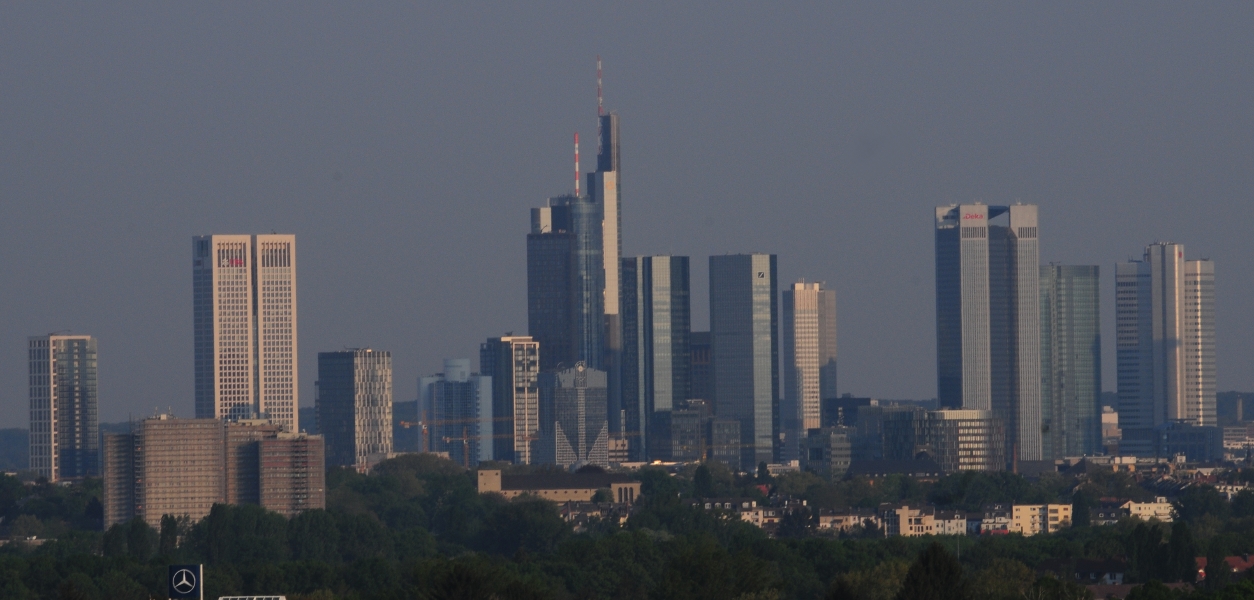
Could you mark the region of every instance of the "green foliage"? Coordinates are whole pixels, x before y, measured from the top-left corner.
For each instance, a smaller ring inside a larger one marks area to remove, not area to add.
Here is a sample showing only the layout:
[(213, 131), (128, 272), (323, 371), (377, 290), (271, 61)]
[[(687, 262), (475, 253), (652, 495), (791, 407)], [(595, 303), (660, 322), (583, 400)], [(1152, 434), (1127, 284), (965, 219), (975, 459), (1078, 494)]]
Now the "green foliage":
[(964, 575), (963, 568), (955, 558), (938, 543), (934, 542), (925, 549), (911, 566), (896, 596), (896, 600), (964, 600), (968, 598), (968, 583)]

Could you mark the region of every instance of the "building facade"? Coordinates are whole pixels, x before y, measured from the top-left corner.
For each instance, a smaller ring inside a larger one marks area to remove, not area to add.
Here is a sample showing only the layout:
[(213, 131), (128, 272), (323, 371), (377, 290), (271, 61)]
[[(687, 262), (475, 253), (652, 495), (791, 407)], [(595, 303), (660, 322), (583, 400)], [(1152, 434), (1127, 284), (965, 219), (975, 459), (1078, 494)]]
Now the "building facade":
[(215, 503), (257, 504), (290, 517), (303, 510), (325, 508), (325, 468), (322, 437), (283, 432), (280, 425), (262, 421), (226, 422), (216, 419), (178, 419), (165, 414), (136, 422), (131, 433), (105, 435), (104, 506), (106, 528), (138, 517), (157, 529), (163, 515), (189, 518), (194, 522), (206, 517)]
[(52, 335), (28, 338), (29, 424), (29, 468), (50, 482), (99, 476), (100, 471), (100, 456), (98, 412), (97, 340), (86, 335)]
[(774, 254), (710, 256), (709, 263), (710, 332), (714, 375), (715, 414), (721, 418), (739, 420), (741, 460), (737, 468), (751, 470), (761, 463), (776, 463), (779, 434), (779, 367), (777, 258)]
[(667, 256), (651, 256), (622, 259), (622, 299), (621, 404), (623, 431), (629, 442), (629, 455), (636, 460), (652, 459), (654, 455), (670, 455), (671, 437), (669, 413), (679, 408), (689, 397), (691, 387), (689, 345), (690, 320), (689, 257)]
[(602, 207), (587, 196), (565, 195), (549, 199), (549, 206), (531, 209), (532, 228), (528, 238), (528, 331), (546, 350), (542, 358), (541, 370), (569, 367), (578, 361), (597, 369), (603, 360), (605, 324), (604, 302), (605, 294), (605, 271), (603, 261)]
[(1003, 424), (990, 411), (972, 410), (944, 410), (928, 411), (917, 408), (898, 407), (882, 414), (883, 457), (890, 460), (904, 460), (927, 458), (933, 460), (947, 473), (962, 471), (999, 471), (1005, 468), (1007, 461), (1003, 453), (1005, 448)]
[(602, 218), (602, 252), (604, 288), (602, 305), (604, 314), (603, 353), (601, 368), (607, 371), (609, 397), (611, 432), (622, 433), (621, 366), (622, 340), (622, 275), (620, 270), (622, 253), (621, 198), (621, 155), (618, 114), (601, 112), (598, 116), (598, 141), (596, 171), (587, 174), (587, 186), (590, 200), (600, 207)]
[(1043, 458), (1048, 459), (1097, 454), (1103, 451), (1102, 441), (1100, 302), (1099, 266), (1073, 266), (1052, 264), (1041, 267), (1041, 347)]
[(318, 430), (326, 440), (326, 462), (333, 466), (345, 466), (364, 471), (380, 457), (389, 456), (393, 451), (393, 397), (392, 362), (390, 352), (365, 348), (333, 352), (318, 353), (318, 375), (315, 404)]
[(295, 434), (283, 432), (273, 437), (257, 441), (259, 503), (268, 510), (279, 513), (289, 518), (306, 510), (325, 508), (325, 448), (322, 437), (303, 433)]
[(1120, 452), (1141, 456), (1153, 456), (1158, 436), (1155, 430), (1169, 423), (1203, 426), (1216, 426), (1214, 315), (1214, 264), (1208, 260), (1185, 260), (1183, 245), (1171, 243), (1155, 243), (1147, 247), (1143, 259), (1116, 264), (1116, 331), (1119, 410), (1121, 435)]
[(476, 466), (479, 462), (493, 460), (493, 392), (492, 377), (471, 373), (469, 359), (444, 359), (444, 372), (419, 379), (419, 406), (420, 418), (426, 430), (426, 452), (446, 452), (451, 460), (468, 468)]
[(532, 447), (539, 434), (539, 397), (538, 378), (540, 370), (540, 345), (532, 337), (508, 335), (489, 339), (480, 346), (480, 373), (491, 378), (492, 384), (494, 460), (526, 464), (532, 464)]
[(270, 234), (266, 235), (208, 235), (193, 238), (193, 274), (195, 370), (195, 402), (197, 418), (217, 418), (228, 420), (263, 418), (271, 420), (289, 431), (298, 431), (298, 383), (295, 235)]
[[(1004, 456), (1033, 461), (1042, 459), (1041, 406), (1041, 357), (1040, 284), (1037, 209), (1036, 205), (990, 206), (977, 204), (937, 207), (935, 223), (938, 399), (942, 408), (988, 410), (1005, 425), (1006, 441)], [(992, 221), (1003, 214), (1009, 217), (996, 223)]]
[(837, 427), (809, 428), (800, 460), (803, 469), (813, 472), (829, 480), (838, 480), (844, 476), (852, 462), (852, 444), (853, 432), (851, 428)]
[(162, 415), (140, 421), (131, 434), (113, 434), (106, 436), (106, 448), (119, 455), (106, 457), (106, 467), (118, 467), (105, 473), (105, 500), (106, 527), (138, 517), (154, 528), (159, 527), (162, 515), (187, 516), (194, 522), (208, 515), (213, 504), (223, 502), (227, 475), (224, 448), (223, 422), (217, 419), (180, 419)]
[(804, 443), (807, 431), (821, 427), (821, 400), (837, 397), (836, 380), (837, 373), (836, 308), (835, 291), (824, 289), (821, 283), (807, 283), (802, 281), (783, 291), (784, 398), (781, 407), (781, 427), (784, 435), (781, 460), (790, 460)]
[(577, 362), (574, 367), (558, 371), (542, 372), (539, 379), (540, 399), (540, 421), (541, 455), (537, 462), (556, 465), (563, 468), (576, 468), (586, 465), (608, 466), (607, 378), (604, 371), (589, 368)]

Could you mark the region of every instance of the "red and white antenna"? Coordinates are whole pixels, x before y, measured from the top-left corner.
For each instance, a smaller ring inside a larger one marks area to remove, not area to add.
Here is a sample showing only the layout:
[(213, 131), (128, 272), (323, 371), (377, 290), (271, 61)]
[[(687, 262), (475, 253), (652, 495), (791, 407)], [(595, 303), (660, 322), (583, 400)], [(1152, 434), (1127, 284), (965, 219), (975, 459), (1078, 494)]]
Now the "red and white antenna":
[(577, 199), (580, 195), (580, 172), (579, 149), (579, 136), (578, 132), (574, 132), (574, 168), (575, 196)]
[(601, 60), (598, 54), (597, 59), (597, 94), (598, 116), (603, 116), (604, 114), (602, 96), (602, 75)]

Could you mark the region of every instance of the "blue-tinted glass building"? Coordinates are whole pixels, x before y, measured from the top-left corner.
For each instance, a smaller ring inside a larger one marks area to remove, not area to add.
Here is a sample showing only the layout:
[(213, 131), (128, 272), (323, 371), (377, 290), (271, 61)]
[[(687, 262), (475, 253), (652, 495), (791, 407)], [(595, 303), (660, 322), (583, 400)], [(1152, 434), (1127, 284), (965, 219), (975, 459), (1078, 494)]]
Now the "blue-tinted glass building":
[(709, 262), (710, 335), (713, 355), (715, 414), (722, 419), (735, 419), (740, 423), (741, 469), (751, 470), (761, 463), (776, 462), (779, 436), (779, 364), (777, 259), (774, 254), (711, 256)]
[(1069, 456), (1092, 455), (1102, 451), (1101, 428), (1101, 350), (1099, 308), (1099, 266), (1050, 265), (1040, 267), (1041, 312), (1042, 406), (1043, 457), (1048, 460)]
[(623, 429), (629, 441), (629, 453), (634, 460), (653, 459), (672, 460), (669, 412), (679, 408), (689, 398), (691, 385), (689, 340), (690, 322), (689, 258), (680, 256), (652, 256), (622, 259), (622, 414)]

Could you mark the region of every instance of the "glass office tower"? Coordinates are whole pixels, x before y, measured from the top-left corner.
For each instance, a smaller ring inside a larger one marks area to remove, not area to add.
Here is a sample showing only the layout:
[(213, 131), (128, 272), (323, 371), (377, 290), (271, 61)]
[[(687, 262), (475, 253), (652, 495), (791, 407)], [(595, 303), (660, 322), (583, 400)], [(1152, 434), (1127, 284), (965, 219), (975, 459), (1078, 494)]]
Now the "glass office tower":
[(53, 335), (29, 337), (28, 343), (29, 405), (30, 409), (29, 468), (50, 482), (99, 476), (100, 472), (98, 409), (97, 340), (87, 335)]
[(471, 372), (469, 359), (445, 359), (443, 373), (419, 378), (419, 413), (425, 432), (425, 451), (448, 453), (450, 459), (466, 468), (473, 468), (483, 461), (493, 460), (494, 448), (492, 378)]
[(574, 469), (586, 465), (608, 467), (607, 379), (604, 371), (589, 368), (578, 362), (574, 367), (540, 374), (539, 380), (540, 398), (540, 442), (536, 462)]
[(1216, 426), (1214, 308), (1214, 263), (1208, 260), (1185, 260), (1183, 244), (1155, 243), (1146, 248), (1143, 260), (1116, 264), (1116, 335), (1118, 370), (1119, 420), (1123, 435), (1120, 446), (1121, 452), (1143, 456), (1155, 455), (1158, 445), (1157, 430), (1170, 423), (1200, 426)]
[(1052, 265), (1040, 266), (1041, 311), (1042, 403), (1043, 458), (1047, 460), (1071, 456), (1092, 455), (1102, 452), (1101, 423), (1101, 350), (1099, 308), (1099, 266)]
[(540, 369), (549, 370), (582, 362), (593, 368), (599, 367), (603, 358), (603, 335), (605, 330), (604, 301), (605, 276), (602, 261), (602, 218), (600, 206), (586, 196), (565, 195), (550, 199), (550, 206), (532, 209), (532, 230), (528, 237), (528, 299), (529, 333), (545, 348)]
[(532, 450), (539, 428), (539, 396), (537, 379), (540, 371), (540, 343), (528, 336), (507, 336), (489, 339), (480, 346), (480, 373), (492, 379), (493, 455), (495, 460), (526, 464), (532, 464)]
[(710, 333), (713, 357), (715, 412), (720, 418), (737, 420), (740, 424), (741, 448), (741, 469), (753, 470), (761, 463), (776, 462), (779, 436), (779, 412), (778, 407), (779, 367), (777, 259), (774, 254), (711, 256), (709, 260)]
[(629, 441), (629, 455), (636, 460), (671, 459), (669, 420), (662, 415), (680, 407), (690, 396), (689, 351), (690, 315), (689, 258), (680, 256), (652, 256), (622, 259), (623, 289), (622, 323), (623, 327), (622, 366), (622, 392), (623, 430)]
[[(991, 206), (978, 204), (937, 207), (935, 213), (938, 401), (943, 408), (989, 410), (1005, 424), (1007, 461), (1042, 459), (1039, 288), (1040, 283), (1037, 210), (1036, 205)], [(992, 221), (1003, 214), (1007, 220)]]
[(392, 364), (390, 352), (365, 348), (334, 352), (318, 352), (318, 378), (316, 386), (315, 412), (319, 429), (325, 440), (325, 460), (328, 465), (353, 467), (363, 472), (379, 459), (388, 457), (393, 451), (393, 422), (392, 411), (393, 397)]

